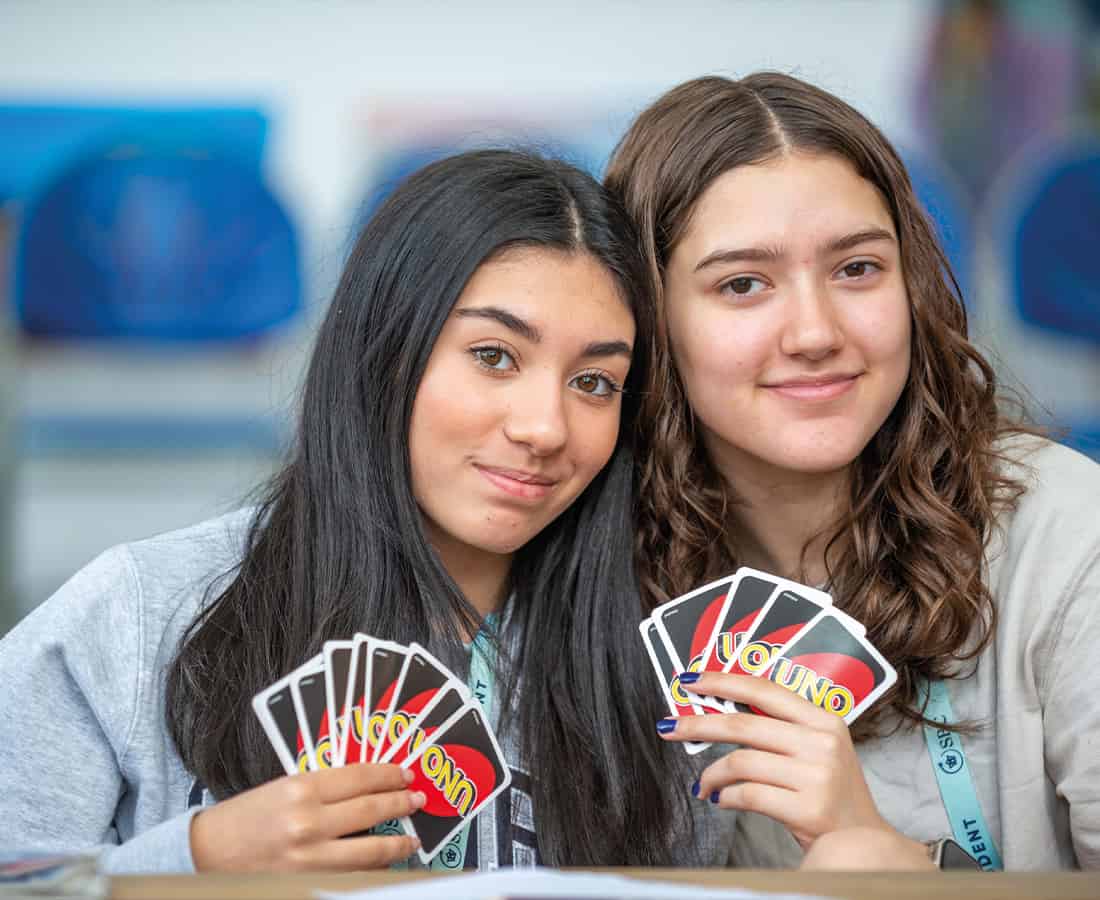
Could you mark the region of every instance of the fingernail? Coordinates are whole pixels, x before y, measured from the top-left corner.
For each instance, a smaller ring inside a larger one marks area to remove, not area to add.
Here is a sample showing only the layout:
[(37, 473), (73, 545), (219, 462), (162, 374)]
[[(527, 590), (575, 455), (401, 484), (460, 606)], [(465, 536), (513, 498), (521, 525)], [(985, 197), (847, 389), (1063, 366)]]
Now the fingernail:
[(414, 781), (415, 777), (414, 772), (410, 769), (403, 769), (402, 774), (403, 780), (406, 785), (410, 784)]
[(712, 804), (719, 804), (719, 791), (713, 791), (710, 796), (709, 799)]
[(700, 791), (700, 780), (695, 780), (691, 787), (691, 792), (694, 797), (698, 798)]
[(426, 803), (426, 794), (420, 791), (411, 792), (411, 801), (414, 809), (421, 809)]
[(694, 684), (700, 677), (701, 673), (697, 672), (689, 672), (680, 672), (679, 679), (680, 683), (684, 685)]
[(659, 734), (667, 734), (672, 732), (676, 726), (676, 719), (672, 718), (665, 718), (660, 720), (656, 724), (656, 729)]

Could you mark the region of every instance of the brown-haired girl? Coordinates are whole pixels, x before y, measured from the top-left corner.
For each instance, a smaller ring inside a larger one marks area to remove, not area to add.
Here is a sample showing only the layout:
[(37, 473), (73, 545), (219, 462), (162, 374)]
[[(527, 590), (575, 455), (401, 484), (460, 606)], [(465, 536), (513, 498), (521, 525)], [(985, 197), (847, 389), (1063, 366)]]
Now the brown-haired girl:
[(637, 554), (649, 606), (746, 565), (828, 589), (899, 671), (896, 689), (850, 731), (840, 721), (767, 680), (709, 673), (694, 679), (699, 692), (750, 702), (770, 714), (689, 717), (657, 723), (665, 740), (712, 740), (740, 746), (705, 769), (692, 789), (701, 801), (740, 811), (733, 859), (747, 865), (813, 864), (863, 867), (928, 866), (955, 840), (985, 868), (1100, 868), (1100, 682), (1095, 667), (1100, 628), (1100, 467), (1004, 415), (993, 370), (968, 339), (965, 313), (956, 283), (897, 153), (873, 124), (836, 97), (792, 77), (763, 72), (743, 79), (699, 78), (672, 89), (639, 115), (613, 155), (606, 180), (640, 225), (661, 311), (660, 359), (650, 372)]

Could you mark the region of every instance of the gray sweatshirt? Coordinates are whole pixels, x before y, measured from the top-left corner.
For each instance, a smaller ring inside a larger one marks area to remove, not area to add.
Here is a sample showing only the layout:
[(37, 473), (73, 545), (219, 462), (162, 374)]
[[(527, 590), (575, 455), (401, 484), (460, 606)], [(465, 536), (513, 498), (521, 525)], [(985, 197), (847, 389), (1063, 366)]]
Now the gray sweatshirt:
[[(187, 529), (111, 549), (89, 564), (0, 641), (0, 745), (12, 748), (10, 763), (0, 773), (0, 846), (6, 854), (100, 849), (102, 866), (110, 872), (193, 872), (189, 838), (190, 817), (212, 799), (185, 769), (165, 728), (164, 675), (184, 632), (201, 607), (207, 587), (238, 563), (250, 513), (240, 512)], [(528, 775), (513, 766), (513, 784), (479, 815), (469, 841), (480, 869), (537, 863)], [(697, 840), (685, 858), (720, 865), (727, 859), (735, 815), (703, 803), (693, 803)], [(510, 763), (518, 756), (505, 738), (503, 749)], [(698, 761), (704, 765), (719, 751), (715, 748)]]

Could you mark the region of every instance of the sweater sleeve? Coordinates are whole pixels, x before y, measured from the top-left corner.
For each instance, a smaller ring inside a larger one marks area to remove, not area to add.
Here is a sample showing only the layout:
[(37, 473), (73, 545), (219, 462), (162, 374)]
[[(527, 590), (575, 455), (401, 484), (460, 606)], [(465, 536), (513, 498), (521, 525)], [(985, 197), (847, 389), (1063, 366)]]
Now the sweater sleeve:
[(5, 814), (0, 817), (0, 845), (14, 855), (100, 850), (102, 866), (109, 871), (192, 871), (189, 841), (190, 812), (169, 819), (121, 844), (116, 823), (117, 810), (128, 789), (121, 767), (136, 723), (143, 646), (140, 587), (126, 547), (109, 550), (82, 570), (0, 641), (0, 702), (6, 714), (0, 717), (0, 745), (8, 748), (8, 764), (0, 772), (0, 788)]
[(1100, 681), (1097, 677), (1097, 649), (1100, 645), (1100, 546), (1096, 546), (1077, 577), (1073, 580), (1062, 605), (1058, 636), (1049, 651), (1040, 690), (1043, 713), (1044, 750), (1048, 774), (1058, 795), (1068, 803), (1070, 831), (1077, 860), (1083, 869), (1100, 869)]

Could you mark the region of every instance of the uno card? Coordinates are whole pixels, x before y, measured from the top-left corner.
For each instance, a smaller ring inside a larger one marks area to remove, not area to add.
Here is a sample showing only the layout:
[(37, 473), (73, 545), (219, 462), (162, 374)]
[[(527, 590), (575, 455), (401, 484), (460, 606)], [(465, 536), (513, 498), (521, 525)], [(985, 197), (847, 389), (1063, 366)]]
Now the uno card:
[[(740, 567), (734, 575), (724, 600), (719, 610), (710, 636), (706, 639), (699, 670), (722, 672), (726, 663), (736, 655), (736, 651), (777, 586), (783, 580), (747, 567)], [(722, 712), (735, 711), (733, 705), (719, 698), (693, 693), (689, 694), (700, 706)]]
[(252, 700), (252, 706), (286, 774), (292, 775), (298, 773), (296, 754), (290, 749), (297, 746), (298, 724), (290, 689), (290, 677), (286, 676), (258, 693)]
[(471, 698), (465, 686), (453, 680), (441, 689), (429, 706), (425, 707), (417, 719), (396, 742), (392, 743), (378, 762), (400, 765), (410, 756), (416, 755), (424, 741), (430, 741), (436, 733), (448, 727), (453, 717), (462, 710)]
[[(673, 662), (668, 650), (660, 636), (652, 618), (647, 618), (640, 623), (639, 630), (660, 685), (662, 694), (673, 717), (685, 716), (694, 714), (694, 709), (679, 684), (678, 676), (679, 671)], [(711, 743), (695, 742), (684, 742), (685, 750), (690, 754), (695, 754), (710, 747)]]
[(864, 626), (836, 609), (827, 609), (778, 650), (769, 666), (760, 673), (760, 677), (766, 677), (818, 706), (839, 716), (849, 725), (896, 682), (896, 672), (875, 647), (866, 639)]
[(747, 567), (741, 567), (736, 572), (703, 653), (702, 671), (723, 671), (725, 664), (735, 657), (737, 650), (755, 622), (758, 615), (774, 592), (778, 582), (777, 578)]
[[(382, 641), (372, 641), (369, 653), (364, 695), (364, 703), (362, 719), (363, 725), (359, 762), (375, 762), (384, 723), (395, 696), (397, 685), (408, 650), (400, 644)], [(349, 752), (348, 759), (352, 759)]]
[(396, 687), (393, 700), (382, 726), (380, 736), (374, 756), (374, 760), (381, 761), (422, 713), (429, 708), (444, 687), (454, 679), (448, 669), (419, 644), (413, 643), (409, 647)]
[(292, 695), (292, 683), (298, 674), (317, 668), (322, 662), (322, 655), (317, 655), (256, 695), (252, 701), (253, 708), (286, 773), (296, 774), (307, 769), (300, 726)]
[(733, 580), (732, 576), (727, 576), (663, 604), (654, 609), (651, 618), (668, 647), (674, 663), (680, 671), (698, 671), (703, 661), (703, 653), (725, 601)]
[(354, 660), (353, 656), (355, 643), (355, 639), (327, 641), (323, 647), (326, 705), (328, 723), (327, 727), (332, 746), (331, 755), (331, 763), (334, 768), (343, 764), (340, 754), (348, 713), (348, 695), (352, 677), (351, 670)]
[[(778, 585), (742, 641), (735, 656), (722, 667), (724, 672), (759, 675), (769, 664), (776, 651), (824, 609), (831, 607), (831, 598), (823, 592), (783, 579), (775, 579)], [(746, 704), (735, 703), (726, 705), (739, 712), (751, 711)]]
[[(340, 742), (337, 749), (336, 766), (343, 766), (349, 761), (360, 762), (364, 729), (365, 686), (369, 679), (369, 650), (376, 640), (363, 634), (359, 634), (354, 637), (344, 696), (345, 713)], [(334, 690), (339, 694), (340, 688), (334, 683)]]
[(414, 756), (407, 757), (401, 766), (412, 770), (415, 777), (408, 789), (423, 791), (427, 799), (423, 807), (401, 821), (403, 829), (420, 839), (419, 857), (426, 866), (454, 834), (510, 783), (511, 776), (504, 756), (478, 702), (470, 699), (454, 718), (448, 728), (439, 730), (430, 741), (425, 741)]
[(299, 769), (306, 768), (311, 771), (332, 767), (331, 742), (328, 730), (328, 715), (325, 688), (325, 674), (323, 668), (323, 656), (319, 655), (292, 673), (290, 684), (292, 697), (299, 725), (297, 747)]

